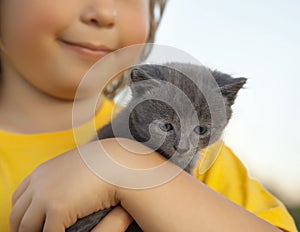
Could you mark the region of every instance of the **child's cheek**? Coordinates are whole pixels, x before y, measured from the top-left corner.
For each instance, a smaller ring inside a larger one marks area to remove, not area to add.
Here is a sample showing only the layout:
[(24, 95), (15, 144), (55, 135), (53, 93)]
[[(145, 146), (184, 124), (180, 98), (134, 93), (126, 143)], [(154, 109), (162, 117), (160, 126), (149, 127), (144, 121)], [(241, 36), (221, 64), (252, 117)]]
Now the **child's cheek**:
[(148, 20), (142, 20), (138, 22), (136, 22), (133, 24), (127, 24), (130, 25), (135, 25), (131, 27), (129, 27), (123, 24), (123, 27), (120, 28), (121, 37), (120, 35), (121, 43), (121, 47), (128, 46), (128, 45), (144, 43), (146, 42), (148, 37), (149, 31), (149, 24)]
[(3, 0), (1, 7), (1, 38), (10, 59), (14, 61), (15, 65), (28, 65), (28, 60), (39, 63), (43, 60), (47, 60), (49, 53), (53, 52), (54, 41), (63, 30), (70, 25), (76, 15), (78, 8), (67, 6), (70, 1), (62, 0)]
[(68, 1), (48, 0), (4, 0), (4, 4), (2, 5), (1, 26), (1, 32), (2, 38), (8, 37), (6, 43), (10, 43), (10, 41), (19, 40), (23, 41), (23, 43), (30, 42), (47, 35), (55, 36), (60, 31), (67, 27), (75, 15), (76, 8), (68, 7)]
[(119, 1), (119, 7), (117, 25), (119, 28), (119, 38), (121, 41), (121, 47), (122, 47), (134, 44), (138, 44), (146, 42), (149, 34), (150, 28), (150, 20), (149, 5), (149, 1), (142, 0), (136, 1), (138, 0), (132, 0), (125, 2)]

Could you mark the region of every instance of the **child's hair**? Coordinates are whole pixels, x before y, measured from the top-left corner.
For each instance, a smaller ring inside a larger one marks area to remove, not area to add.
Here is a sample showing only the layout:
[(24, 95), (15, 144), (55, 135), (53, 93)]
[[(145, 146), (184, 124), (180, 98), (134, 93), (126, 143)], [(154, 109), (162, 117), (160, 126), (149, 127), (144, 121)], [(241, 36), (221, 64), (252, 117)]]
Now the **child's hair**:
[(151, 43), (154, 42), (155, 36), (155, 34), (160, 22), (166, 5), (167, 0), (150, 0), (150, 31), (147, 42)]

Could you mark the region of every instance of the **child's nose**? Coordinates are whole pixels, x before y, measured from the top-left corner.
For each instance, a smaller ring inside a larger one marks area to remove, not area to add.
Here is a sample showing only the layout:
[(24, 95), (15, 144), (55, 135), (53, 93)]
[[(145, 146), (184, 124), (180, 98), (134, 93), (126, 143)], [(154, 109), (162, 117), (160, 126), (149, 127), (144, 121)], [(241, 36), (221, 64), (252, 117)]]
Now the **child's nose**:
[(83, 10), (80, 18), (82, 22), (100, 27), (110, 27), (114, 26), (116, 20), (117, 14), (117, 8), (115, 2), (115, 0), (94, 0), (90, 1), (87, 1), (85, 8)]

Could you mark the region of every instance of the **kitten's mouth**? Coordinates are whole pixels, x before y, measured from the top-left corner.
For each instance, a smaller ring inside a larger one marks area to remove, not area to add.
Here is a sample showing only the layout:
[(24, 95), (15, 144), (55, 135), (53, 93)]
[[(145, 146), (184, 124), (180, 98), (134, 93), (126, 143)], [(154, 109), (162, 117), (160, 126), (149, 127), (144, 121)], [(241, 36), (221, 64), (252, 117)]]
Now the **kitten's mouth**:
[(165, 158), (169, 159), (173, 156), (171, 155), (170, 155), (163, 150), (161, 149), (157, 149), (156, 151), (165, 157)]
[(175, 155), (178, 157), (179, 156), (184, 156), (191, 153), (196, 153), (197, 151), (198, 150), (193, 151), (189, 151), (182, 153), (180, 153), (175, 150), (174, 150), (170, 152), (166, 152), (163, 150), (159, 148), (160, 149), (155, 150), (159, 153), (162, 154), (165, 158), (169, 159)]

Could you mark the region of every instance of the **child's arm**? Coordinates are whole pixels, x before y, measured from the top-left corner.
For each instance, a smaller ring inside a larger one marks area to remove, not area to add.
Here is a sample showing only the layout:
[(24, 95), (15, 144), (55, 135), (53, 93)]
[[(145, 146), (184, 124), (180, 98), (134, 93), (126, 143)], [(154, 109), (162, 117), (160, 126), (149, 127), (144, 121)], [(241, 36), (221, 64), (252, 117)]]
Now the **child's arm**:
[[(141, 190), (129, 190), (113, 186), (104, 182), (91, 173), (82, 162), (77, 151), (73, 150), (45, 163), (32, 173), (18, 189), (14, 195), (14, 204), (11, 223), (11, 232), (18, 231), (19, 227), (26, 231), (40, 231), (45, 220), (44, 231), (62, 231), (75, 222), (78, 217), (82, 217), (100, 209), (114, 205), (120, 201), (122, 205), (137, 221), (145, 231), (234, 231), (279, 231), (278, 229), (267, 223), (218, 194), (185, 172), (181, 172), (176, 178), (158, 187)], [(149, 168), (166, 161), (155, 152), (148, 156), (136, 156), (124, 149), (113, 139), (101, 141), (105, 148), (110, 151), (117, 160), (123, 164), (136, 167)], [(127, 145), (136, 148), (137, 143), (127, 140)], [(96, 142), (85, 146), (93, 151)]]
[(133, 218), (129, 215), (127, 211), (122, 208), (121, 206), (117, 206), (103, 218), (97, 226), (93, 228), (92, 232), (101, 232), (105, 231), (114, 232), (124, 232), (133, 221)]
[(227, 199), (212, 190), (183, 171), (179, 176), (167, 184), (160, 187), (142, 191), (126, 190), (121, 191), (121, 198), (122, 205), (135, 219), (145, 231), (216, 231), (228, 232), (241, 231), (254, 231), (258, 232), (275, 231), (280, 231), (278, 229), (242, 208), (236, 205)]

